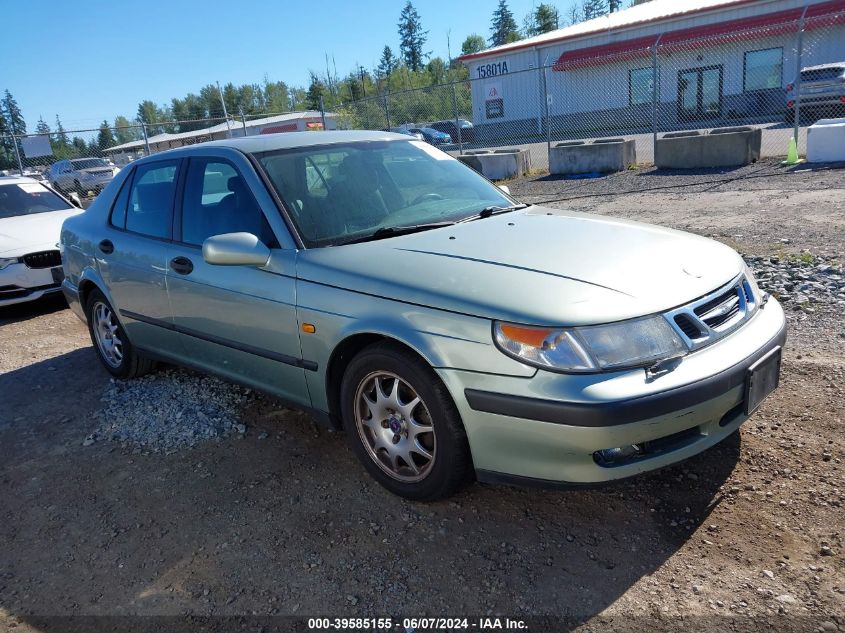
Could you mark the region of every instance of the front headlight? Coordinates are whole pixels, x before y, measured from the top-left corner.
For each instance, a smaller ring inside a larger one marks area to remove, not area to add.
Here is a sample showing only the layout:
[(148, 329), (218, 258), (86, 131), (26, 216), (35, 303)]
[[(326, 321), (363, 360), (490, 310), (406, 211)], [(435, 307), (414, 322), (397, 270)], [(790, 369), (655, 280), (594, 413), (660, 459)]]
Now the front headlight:
[(0, 270), (4, 269), (9, 266), (18, 262), (18, 258), (0, 258)]
[(594, 372), (646, 366), (662, 360), (684, 356), (689, 350), (669, 323), (660, 315), (603, 325), (568, 328), (541, 328), (494, 322), (494, 339), (498, 347), (506, 354), (527, 364), (554, 371), (573, 372)]

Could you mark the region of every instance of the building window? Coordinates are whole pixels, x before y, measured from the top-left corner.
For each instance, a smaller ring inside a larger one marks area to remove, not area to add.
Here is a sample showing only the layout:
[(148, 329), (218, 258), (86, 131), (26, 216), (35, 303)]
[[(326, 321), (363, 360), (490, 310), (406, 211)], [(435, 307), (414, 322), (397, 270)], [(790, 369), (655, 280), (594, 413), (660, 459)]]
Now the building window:
[(652, 68), (642, 68), (629, 70), (629, 102), (632, 105), (645, 104), (652, 104), (654, 91), (654, 72)]
[(763, 50), (749, 51), (744, 54), (744, 92), (751, 91), (782, 88), (783, 48), (772, 48)]

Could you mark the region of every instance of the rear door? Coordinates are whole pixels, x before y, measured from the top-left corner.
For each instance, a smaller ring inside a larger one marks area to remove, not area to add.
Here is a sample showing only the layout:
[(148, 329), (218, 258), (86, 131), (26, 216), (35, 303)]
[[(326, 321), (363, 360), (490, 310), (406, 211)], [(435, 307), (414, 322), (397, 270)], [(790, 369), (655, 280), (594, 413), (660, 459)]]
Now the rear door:
[[(236, 152), (226, 155), (205, 150), (203, 154), (192, 156), (187, 163), (177, 219), (176, 236), (168, 257), (167, 285), (176, 329), (180, 336), (186, 362), (270, 392), (293, 402), (310, 405), (304, 372), (313, 365), (302, 359), (295, 305), (295, 275), (296, 251), (276, 209), (263, 184), (246, 158)], [(210, 265), (203, 260), (201, 247), (205, 239), (214, 235), (234, 232), (251, 232), (272, 249), (271, 261), (264, 267)]]
[(118, 312), (130, 341), (137, 347), (171, 356), (178, 343), (173, 327), (165, 280), (168, 250), (172, 236), (173, 212), (180, 160), (172, 159), (144, 163), (136, 167), (124, 183), (112, 207), (109, 223), (98, 238), (97, 251), (99, 268), (110, 293), (113, 306)]

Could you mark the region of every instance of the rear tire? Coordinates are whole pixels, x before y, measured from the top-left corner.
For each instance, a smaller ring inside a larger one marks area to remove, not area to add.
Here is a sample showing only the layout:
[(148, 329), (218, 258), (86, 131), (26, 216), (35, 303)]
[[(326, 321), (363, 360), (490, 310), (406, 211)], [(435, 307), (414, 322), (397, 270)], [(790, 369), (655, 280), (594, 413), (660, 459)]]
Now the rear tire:
[(351, 361), (343, 377), (341, 388), (341, 404), (343, 423), (350, 446), (369, 473), (381, 485), (395, 494), (416, 501), (430, 501), (450, 496), (466, 481), (471, 470), (471, 458), (466, 434), (457, 409), (442, 381), (426, 363), (405, 349), (390, 343), (378, 343), (365, 349)]
[(141, 376), (151, 371), (155, 365), (154, 361), (141, 356), (132, 345), (118, 320), (114, 310), (102, 292), (94, 288), (86, 301), (86, 313), (89, 332), (96, 354), (108, 372), (117, 378), (128, 379)]

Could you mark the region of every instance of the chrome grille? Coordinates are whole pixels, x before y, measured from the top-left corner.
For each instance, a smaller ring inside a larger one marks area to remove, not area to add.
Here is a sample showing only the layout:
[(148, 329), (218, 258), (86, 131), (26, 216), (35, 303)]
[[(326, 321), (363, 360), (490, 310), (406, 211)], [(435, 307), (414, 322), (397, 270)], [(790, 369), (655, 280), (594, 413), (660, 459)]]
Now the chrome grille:
[(49, 268), (61, 265), (61, 256), (59, 250), (49, 250), (23, 255), (22, 260), (28, 268), (35, 269)]
[(690, 349), (696, 349), (712, 343), (733, 331), (750, 318), (758, 306), (749, 282), (743, 274), (731, 283), (689, 304), (670, 311), (665, 315)]

